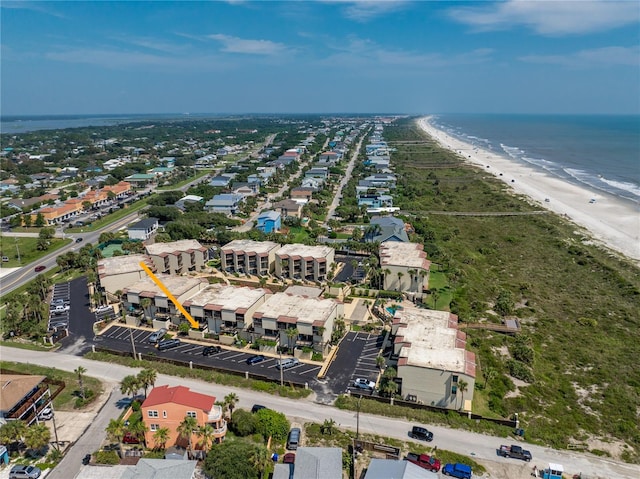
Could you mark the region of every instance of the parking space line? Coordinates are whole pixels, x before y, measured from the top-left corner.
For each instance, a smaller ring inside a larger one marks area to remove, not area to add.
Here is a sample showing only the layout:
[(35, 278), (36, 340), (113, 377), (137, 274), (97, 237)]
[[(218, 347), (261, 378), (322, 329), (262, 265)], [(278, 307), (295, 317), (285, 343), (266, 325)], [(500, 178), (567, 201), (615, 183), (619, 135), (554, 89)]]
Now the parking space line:
[(233, 359), (240, 356), (244, 356), (246, 353), (237, 353), (237, 354), (226, 357), (223, 359)]
[(184, 353), (188, 353), (188, 354), (192, 353), (192, 352), (200, 349), (201, 351), (202, 347), (200, 346), (195, 346), (191, 349), (187, 350), (183, 350)]

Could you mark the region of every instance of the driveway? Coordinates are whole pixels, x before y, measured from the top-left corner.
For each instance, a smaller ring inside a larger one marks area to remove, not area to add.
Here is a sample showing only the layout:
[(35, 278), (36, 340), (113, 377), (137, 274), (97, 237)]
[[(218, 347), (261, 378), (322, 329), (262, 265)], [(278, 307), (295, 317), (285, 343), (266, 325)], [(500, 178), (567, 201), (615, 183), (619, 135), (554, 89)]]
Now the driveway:
[[(81, 277), (73, 280), (69, 283), (70, 298), (70, 309), (68, 313), (69, 327), (69, 336), (65, 338), (61, 341), (62, 346), (59, 351), (68, 354), (82, 355), (91, 350), (91, 342), (94, 336), (93, 326), (96, 319), (95, 313), (91, 312), (89, 308), (90, 303), (86, 277)], [(56, 285), (56, 290), (62, 285)]]

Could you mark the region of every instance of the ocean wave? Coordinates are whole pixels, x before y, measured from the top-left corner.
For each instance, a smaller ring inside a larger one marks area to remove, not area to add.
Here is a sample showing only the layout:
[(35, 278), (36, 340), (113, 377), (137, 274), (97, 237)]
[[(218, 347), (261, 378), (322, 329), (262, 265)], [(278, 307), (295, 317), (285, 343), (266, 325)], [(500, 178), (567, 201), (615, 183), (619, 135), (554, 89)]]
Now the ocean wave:
[(640, 198), (640, 186), (636, 184), (628, 182), (618, 181), (614, 180), (610, 180), (603, 177), (598, 178), (603, 182), (611, 186), (620, 190), (625, 191), (634, 195)]
[(636, 201), (640, 198), (640, 186), (632, 183), (607, 179), (601, 176), (597, 176), (584, 170), (569, 168), (564, 168), (563, 170), (574, 179), (595, 189)]
[(510, 156), (515, 159), (521, 159), (521, 157), (525, 152), (519, 148), (517, 147), (511, 147), (507, 145), (500, 143), (500, 146), (503, 150), (506, 153)]

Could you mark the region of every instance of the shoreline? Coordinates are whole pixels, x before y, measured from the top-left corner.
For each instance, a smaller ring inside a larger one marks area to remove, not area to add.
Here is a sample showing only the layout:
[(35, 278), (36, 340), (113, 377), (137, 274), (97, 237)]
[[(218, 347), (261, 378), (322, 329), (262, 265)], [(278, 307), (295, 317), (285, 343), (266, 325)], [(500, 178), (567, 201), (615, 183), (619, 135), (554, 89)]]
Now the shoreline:
[(532, 202), (565, 218), (588, 231), (594, 241), (622, 254), (636, 263), (640, 264), (640, 215), (636, 208), (616, 196), (601, 192), (595, 194), (587, 188), (566, 181), (548, 173), (520, 163), (453, 137), (435, 127), (430, 121), (434, 116), (427, 116), (417, 120), (417, 125), (442, 147), (456, 153), (469, 163), (491, 173), (510, 187), (513, 193), (527, 196)]

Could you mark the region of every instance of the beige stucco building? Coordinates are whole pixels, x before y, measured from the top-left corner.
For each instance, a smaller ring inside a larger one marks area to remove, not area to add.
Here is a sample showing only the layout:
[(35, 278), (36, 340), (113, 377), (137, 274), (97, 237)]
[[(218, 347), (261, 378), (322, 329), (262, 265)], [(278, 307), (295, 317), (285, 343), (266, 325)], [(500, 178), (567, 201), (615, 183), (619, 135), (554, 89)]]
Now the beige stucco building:
[[(253, 315), (253, 324), (255, 332), (258, 336), (279, 341), (280, 345), (291, 347), (296, 346), (311, 346), (317, 351), (325, 352), (331, 337), (335, 319), (344, 316), (344, 307), (343, 303), (330, 299), (312, 298), (284, 293), (277, 293), (267, 298), (265, 302), (257, 308)], [(297, 334), (290, 339), (287, 334), (287, 329), (297, 329)]]
[(195, 240), (180, 240), (167, 243), (157, 243), (145, 246), (146, 251), (155, 265), (159, 273), (174, 274), (180, 274), (189, 271), (200, 271), (208, 260), (208, 250)]
[(384, 275), (384, 289), (389, 290), (422, 294), (424, 289), (428, 289), (428, 284), (430, 267), (430, 263), (427, 259), (422, 244), (390, 241), (380, 244), (380, 266)]
[(275, 259), (275, 253), (281, 246), (275, 242), (265, 241), (260, 242), (246, 239), (240, 239), (232, 241), (221, 248), (221, 268), (228, 273), (246, 273), (260, 276), (267, 275), (274, 271)]
[(297, 243), (285, 245), (276, 252), (275, 275), (281, 278), (290, 279), (299, 279), (322, 282), (326, 281), (326, 275), (334, 262), (335, 250), (328, 246), (311, 246)]
[[(136, 310), (141, 311), (143, 310), (141, 303), (142, 299), (147, 298), (151, 300), (151, 305), (143, 311), (146, 316), (150, 315), (155, 319), (169, 319), (176, 325), (182, 321), (182, 315), (169, 298), (151, 278), (147, 277), (124, 289), (123, 292), (126, 296), (126, 300), (123, 305), (126, 311)], [(181, 305), (189, 298), (205, 288), (209, 284), (205, 279), (182, 276), (175, 276), (160, 274), (156, 276)]]
[(115, 256), (98, 260), (98, 266), (97, 270), (101, 287), (110, 294), (114, 294), (118, 291), (122, 291), (142, 279), (148, 278), (147, 272), (139, 265), (143, 261), (155, 274), (156, 270), (155, 265), (147, 255), (139, 254), (130, 254), (132, 255)]
[(217, 333), (226, 332), (237, 333), (247, 339), (246, 331), (250, 329), (253, 324), (253, 315), (257, 308), (265, 302), (268, 291), (259, 288), (255, 289), (247, 287), (237, 287), (220, 284), (212, 284), (204, 290), (200, 291), (182, 304), (192, 316), (196, 320), (202, 325), (206, 323), (209, 331)]
[[(470, 409), (473, 398), (476, 372), (475, 353), (466, 350), (466, 334), (458, 329), (458, 317), (450, 312), (421, 309), (409, 307), (395, 312), (392, 329), (394, 352), (397, 357), (397, 377), (401, 379), (401, 393), (403, 397), (414, 396), (416, 400), (429, 405), (452, 409)], [(459, 390), (462, 380), (466, 385), (466, 391)]]

